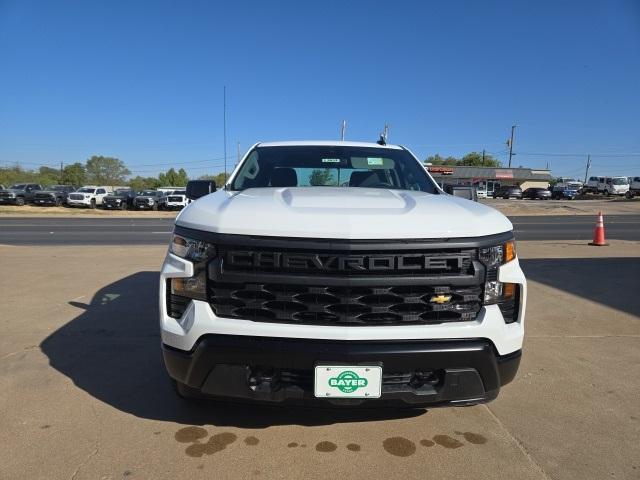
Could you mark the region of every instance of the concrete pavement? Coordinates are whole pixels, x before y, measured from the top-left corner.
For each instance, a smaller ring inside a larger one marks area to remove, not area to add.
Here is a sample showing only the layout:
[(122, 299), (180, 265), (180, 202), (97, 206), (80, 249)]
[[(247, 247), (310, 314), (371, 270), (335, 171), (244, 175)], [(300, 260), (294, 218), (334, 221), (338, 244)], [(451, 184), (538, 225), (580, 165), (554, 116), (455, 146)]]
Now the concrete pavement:
[(497, 400), (485, 406), (424, 411), (325, 411), (185, 403), (173, 395), (162, 369), (157, 328), (157, 272), (165, 251), (163, 246), (35, 247), (0, 246), (0, 327), (0, 478), (58, 479), (183, 478), (388, 478), (533, 479), (640, 478), (640, 416), (637, 399), (640, 395), (640, 243), (612, 241), (611, 248), (588, 247), (579, 242), (557, 241), (549, 242), (519, 242), (519, 254), (530, 283), (527, 331), (522, 366), (514, 382), (504, 388)]

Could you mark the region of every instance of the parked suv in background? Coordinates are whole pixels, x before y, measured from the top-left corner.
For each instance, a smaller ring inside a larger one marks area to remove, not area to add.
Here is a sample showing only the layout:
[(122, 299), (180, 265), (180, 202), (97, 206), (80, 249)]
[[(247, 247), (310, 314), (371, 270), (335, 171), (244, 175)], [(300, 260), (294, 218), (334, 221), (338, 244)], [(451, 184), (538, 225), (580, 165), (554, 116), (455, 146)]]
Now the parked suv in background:
[(30, 183), (22, 183), (20, 184), (15, 184), (7, 189), (0, 190), (0, 204), (14, 204), (20, 206), (32, 202), (35, 191), (42, 190), (42, 186), (40, 184)]
[(400, 146), (340, 141), (326, 142), (289, 142), (256, 144), (242, 160), (224, 189), (210, 194), (211, 182), (197, 182), (186, 187), (192, 202), (177, 215), (173, 235), (161, 272), (159, 286), (160, 325), (164, 362), (179, 395), (269, 402), (273, 404), (300, 403), (309, 405), (366, 406), (386, 405), (419, 406), (469, 405), (490, 401), (516, 375), (521, 355), (527, 286), (516, 255), (512, 223), (494, 208), (443, 193), (413, 153)]
[(537, 187), (531, 187), (533, 188), (528, 188), (522, 192), (522, 199), (537, 199), (546, 200), (551, 199), (552, 195), (549, 189)]
[(136, 197), (136, 193), (133, 189), (129, 188), (116, 188), (114, 192), (104, 197), (103, 202), (103, 208), (108, 209), (114, 209), (125, 210), (128, 208), (132, 208), (134, 199)]
[(75, 191), (77, 187), (66, 185), (54, 185), (42, 190), (34, 192), (33, 203), (37, 205), (60, 206), (65, 204), (68, 194)]
[(106, 186), (85, 186), (68, 195), (67, 200), (67, 205), (73, 207), (88, 207), (92, 209), (102, 205), (104, 197), (110, 192), (111, 188)]
[(154, 190), (145, 190), (135, 197), (133, 205), (135, 209), (142, 210), (158, 210), (158, 207), (160, 200), (164, 195), (162, 192)]
[(520, 187), (516, 186), (502, 186), (495, 190), (493, 194), (493, 198), (502, 198), (507, 199), (511, 198), (522, 199), (522, 191)]

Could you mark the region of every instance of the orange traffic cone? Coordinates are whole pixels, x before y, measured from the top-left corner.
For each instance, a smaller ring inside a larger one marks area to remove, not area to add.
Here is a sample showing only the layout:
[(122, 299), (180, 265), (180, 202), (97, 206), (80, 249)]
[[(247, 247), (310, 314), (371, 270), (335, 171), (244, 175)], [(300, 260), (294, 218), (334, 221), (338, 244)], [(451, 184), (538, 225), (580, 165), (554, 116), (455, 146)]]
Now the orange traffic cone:
[(589, 245), (596, 246), (605, 246), (609, 245), (605, 240), (605, 230), (604, 225), (603, 216), (601, 212), (599, 212), (597, 221), (596, 226), (594, 232), (593, 241), (589, 243)]

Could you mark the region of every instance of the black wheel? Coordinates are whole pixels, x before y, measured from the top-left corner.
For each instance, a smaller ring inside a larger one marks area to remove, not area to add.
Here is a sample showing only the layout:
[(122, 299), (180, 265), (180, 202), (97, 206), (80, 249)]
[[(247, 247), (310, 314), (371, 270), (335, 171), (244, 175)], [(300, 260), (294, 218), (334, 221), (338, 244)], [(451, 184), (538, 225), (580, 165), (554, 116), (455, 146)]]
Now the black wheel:
[(96, 201), (95, 199), (91, 199), (90, 204), (90, 208), (92, 209), (96, 209)]
[(127, 203), (125, 202), (124, 201), (121, 205), (121, 210), (127, 210)]
[(158, 206), (155, 202), (152, 208), (155, 212), (156, 211), (158, 210)]
[(56, 207), (60, 207), (62, 203), (62, 200), (60, 198), (56, 198), (55, 201), (55, 205)]
[(25, 204), (25, 198), (23, 197), (17, 197), (16, 200), (16, 205), (19, 206), (24, 206)]

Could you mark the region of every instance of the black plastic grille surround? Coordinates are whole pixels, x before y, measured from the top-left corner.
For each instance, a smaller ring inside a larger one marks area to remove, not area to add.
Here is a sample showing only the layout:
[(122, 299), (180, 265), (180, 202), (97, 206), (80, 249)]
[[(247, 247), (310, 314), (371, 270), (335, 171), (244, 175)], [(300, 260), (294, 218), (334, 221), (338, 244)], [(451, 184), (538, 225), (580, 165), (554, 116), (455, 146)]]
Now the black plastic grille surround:
[(469, 247), (458, 248), (418, 245), (407, 242), (391, 250), (385, 245), (337, 244), (332, 250), (329, 244), (316, 243), (308, 248), (301, 248), (298, 242), (290, 247), (283, 241), (281, 245), (244, 245), (240, 243), (217, 245), (217, 257), (208, 264), (208, 301), (216, 316), (262, 322), (338, 326), (374, 326), (421, 325), (475, 320), (483, 301), (484, 267), (477, 261), (478, 249)]
[(459, 287), (449, 286), (336, 287), (300, 285), (241, 283), (215, 283), (210, 286), (210, 303), (217, 316), (266, 322), (353, 326), (398, 325), (427, 324), (474, 320), (481, 307), (483, 290), (480, 285)]

